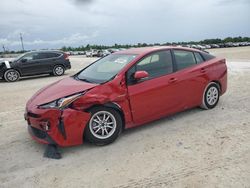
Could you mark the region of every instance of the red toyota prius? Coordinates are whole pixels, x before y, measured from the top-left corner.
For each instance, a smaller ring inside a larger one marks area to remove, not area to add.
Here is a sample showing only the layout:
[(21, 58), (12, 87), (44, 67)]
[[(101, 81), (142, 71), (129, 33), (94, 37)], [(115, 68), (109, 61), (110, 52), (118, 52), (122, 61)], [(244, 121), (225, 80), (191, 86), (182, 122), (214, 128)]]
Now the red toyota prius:
[(27, 102), (25, 116), (28, 123), (28, 129), (32, 138), (39, 142), (47, 144), (54, 144), (60, 146), (69, 146), (82, 144), (84, 139), (92, 143), (99, 145), (103, 145), (111, 143), (118, 137), (122, 130), (142, 125), (148, 122), (188, 109), (200, 106), (205, 109), (212, 109), (217, 105), (220, 96), (225, 93), (227, 86), (227, 69), (225, 59), (217, 58), (205, 52), (189, 48), (175, 47), (149, 47), (145, 48), (137, 48), (120, 51), (98, 60), (82, 70), (75, 75), (56, 82), (40, 90)]

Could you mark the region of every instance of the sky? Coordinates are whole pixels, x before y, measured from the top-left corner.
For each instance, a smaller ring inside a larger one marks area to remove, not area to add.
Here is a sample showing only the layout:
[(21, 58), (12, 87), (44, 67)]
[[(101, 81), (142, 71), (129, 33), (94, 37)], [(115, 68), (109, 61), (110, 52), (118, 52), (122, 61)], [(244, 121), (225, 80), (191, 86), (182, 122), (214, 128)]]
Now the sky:
[(63, 46), (69, 46), (76, 47), (89, 44), (110, 45), (116, 44), (159, 43), (183, 41), (197, 41), (209, 38), (221, 38), (243, 36), (250, 37), (250, 0), (145, 0), (38, 0), (0, 0), (0, 51), (3, 51), (2, 46), (9, 50), (21, 50), (20, 33), (23, 35), (24, 47), (26, 50), (37, 49), (45, 49), (60, 48)]

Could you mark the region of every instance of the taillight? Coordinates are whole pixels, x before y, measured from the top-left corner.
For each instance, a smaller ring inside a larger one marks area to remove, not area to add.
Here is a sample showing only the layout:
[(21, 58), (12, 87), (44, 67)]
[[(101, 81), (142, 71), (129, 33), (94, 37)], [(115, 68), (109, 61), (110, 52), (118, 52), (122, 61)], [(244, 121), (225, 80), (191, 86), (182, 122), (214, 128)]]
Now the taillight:
[(65, 60), (69, 60), (69, 55), (65, 53), (64, 54), (64, 58)]

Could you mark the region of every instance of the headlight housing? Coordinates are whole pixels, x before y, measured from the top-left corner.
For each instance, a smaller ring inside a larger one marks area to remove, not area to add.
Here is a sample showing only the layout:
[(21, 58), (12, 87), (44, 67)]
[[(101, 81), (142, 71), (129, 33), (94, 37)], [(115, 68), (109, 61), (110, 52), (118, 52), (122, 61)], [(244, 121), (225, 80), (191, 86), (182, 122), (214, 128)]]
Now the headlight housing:
[(38, 108), (43, 109), (48, 109), (52, 108), (61, 109), (67, 108), (70, 104), (83, 95), (85, 93), (77, 93), (79, 94), (75, 94), (67, 97), (61, 98), (51, 102), (44, 104), (38, 106)]

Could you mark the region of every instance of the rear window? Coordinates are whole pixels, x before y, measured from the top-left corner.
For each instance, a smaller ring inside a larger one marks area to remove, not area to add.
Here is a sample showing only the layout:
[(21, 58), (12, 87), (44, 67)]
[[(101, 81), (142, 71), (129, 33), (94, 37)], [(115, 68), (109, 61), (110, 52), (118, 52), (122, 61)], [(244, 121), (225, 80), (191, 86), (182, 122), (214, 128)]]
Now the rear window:
[(206, 61), (210, 60), (215, 58), (216, 57), (208, 53), (203, 52), (202, 55), (205, 60)]

